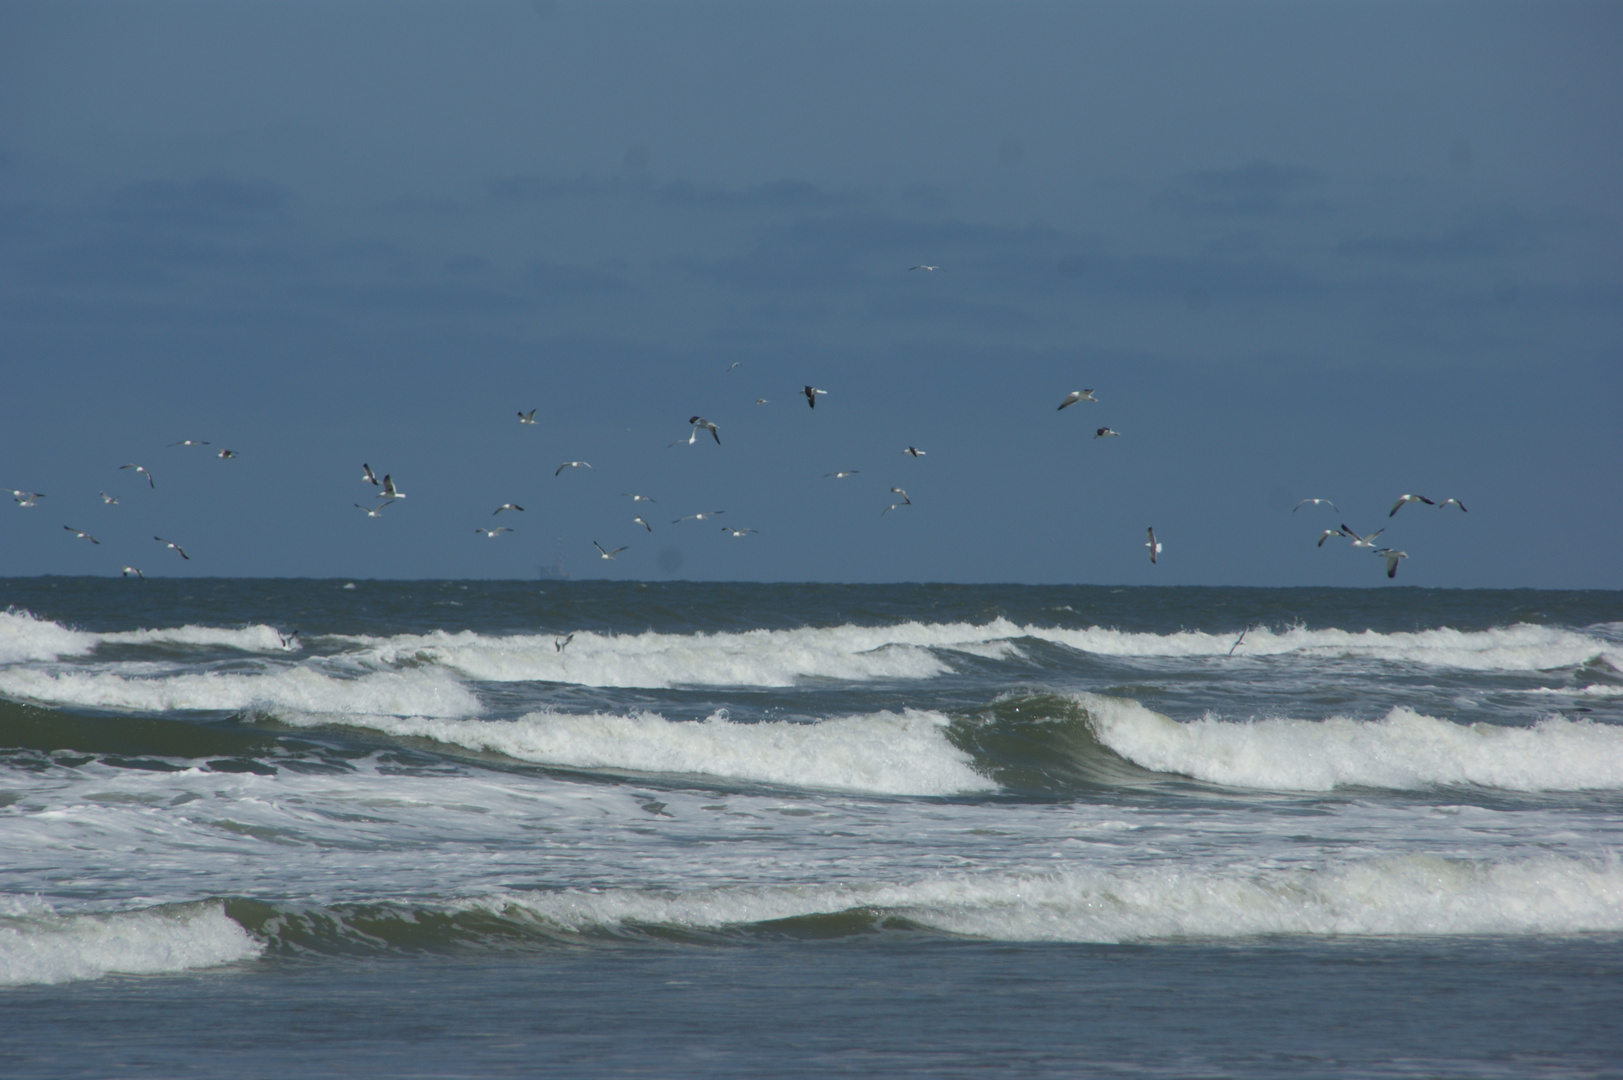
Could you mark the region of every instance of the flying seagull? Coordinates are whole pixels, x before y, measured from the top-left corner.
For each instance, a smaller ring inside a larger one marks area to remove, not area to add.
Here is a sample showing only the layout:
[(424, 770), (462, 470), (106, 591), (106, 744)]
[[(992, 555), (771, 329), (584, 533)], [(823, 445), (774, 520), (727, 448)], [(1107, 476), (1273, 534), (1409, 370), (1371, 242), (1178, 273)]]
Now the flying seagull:
[(1399, 560), (1407, 558), (1406, 552), (1385, 548), (1375, 550), (1376, 555), (1385, 559), (1387, 563), (1387, 576), (1391, 579), (1395, 577)]
[(377, 518), (381, 517), (381, 511), (391, 504), (388, 500), (373, 507), (367, 507), (360, 504), (352, 504), (357, 508), (362, 509), (369, 518)]
[(1325, 529), (1319, 536), (1317, 546), (1322, 547), (1327, 539), (1333, 536), (1348, 536), (1348, 534), (1341, 529)]
[(701, 512), (690, 515), (674, 520), (671, 524), (676, 524), (689, 519), (702, 520), (706, 520), (710, 517), (726, 511), (712, 511), (710, 512)]
[(892, 486), (890, 489), (891, 493), (900, 495), (903, 503), (910, 505), (910, 499), (907, 492), (900, 487)]
[(694, 427), (689, 441), (693, 441), (693, 437), (696, 437), (696, 433), (699, 428), (704, 428), (709, 430), (718, 445), (720, 444), (719, 435), (716, 424), (699, 416), (691, 416), (689, 422)]
[(118, 503), (118, 497), (109, 496), (104, 490), (99, 493), (105, 505), (114, 505)]
[(513, 503), (507, 502), (498, 507), (493, 513), (494, 516), (505, 510), (524, 511), (523, 507)]
[(8, 489), (20, 507), (31, 507), (37, 505), (36, 500), (47, 496), (42, 493), (32, 492), (16, 489)]
[(134, 469), (137, 473), (144, 474), (148, 480), (149, 486), (155, 489), (155, 483), (151, 473), (144, 467), (140, 465), (131, 463), (120, 466), (120, 469)]
[(923, 270), (927, 272), (933, 272), (941, 269), (940, 265), (933, 265), (919, 264), (908, 268), (909, 271), (916, 270)]
[(756, 406), (763, 405), (769, 403), (769, 399), (762, 398), (758, 398), (755, 402)]
[(555, 639), (555, 650), (561, 653), (568, 645), (572, 640), (575, 635), (573, 632), (568, 635), (560, 639)]
[(206, 441), (186, 439), (168, 445), (171, 447), (180, 446), (188, 447), (195, 446), (201, 446), (212, 445)]
[(223, 460), (236, 458), (239, 454), (235, 451), (226, 449), (222, 449), (214, 456)]
[(651, 525), (641, 516), (636, 516), (631, 520), (644, 526), (647, 531), (651, 533), (652, 531)]
[(721, 531), (729, 532), (735, 537), (742, 537), (750, 533), (755, 533), (759, 531), (752, 528), (740, 529), (733, 529), (729, 527), (723, 526)]
[(363, 463), (363, 480), (376, 486), (380, 483), (373, 471), (368, 464)]
[(1321, 504), (1330, 506), (1334, 510), (1338, 510), (1330, 500), (1321, 498), (1306, 498), (1301, 500), (1297, 503), (1292, 512), (1296, 512), (1302, 505), (1311, 504), (1316, 506)]
[(905, 501), (890, 504), (885, 509), (881, 511), (881, 516), (885, 516), (890, 510), (894, 510), (902, 506), (912, 505), (909, 500), (903, 500)]
[(154, 539), (166, 545), (166, 547), (175, 550), (184, 559), (189, 560), (189, 555), (177, 544), (173, 542), (165, 540), (163, 538), (155, 536)]
[(1247, 630), (1243, 629), (1230, 649), (1227, 655), (1231, 657), (1243, 641), (1245, 635)]
[(1461, 501), (1455, 498), (1450, 497), (1437, 504), (1440, 509), (1452, 504), (1458, 506), (1462, 512), (1468, 512)]
[(489, 529), (480, 527), (476, 527), (475, 531), (483, 534), (488, 538), (493, 538), (502, 532), (515, 531), (507, 527), (497, 527)]
[(1110, 437), (1118, 436), (1121, 434), (1108, 427), (1102, 427), (1096, 430), (1095, 438)]
[(1061, 410), (1080, 401), (1085, 401), (1096, 402), (1097, 400), (1093, 395), (1093, 389), (1085, 389), (1070, 392), (1058, 407)]
[(393, 484), (391, 475), (386, 474), (382, 483), (382, 488), (381, 497), (392, 500), (407, 497), (402, 493), (398, 492)]
[(1147, 528), (1148, 540), (1145, 545), (1149, 550), (1150, 560), (1153, 565), (1157, 563), (1159, 554), (1163, 549), (1163, 545), (1157, 541), (1152, 527)]
[(742, 364), (742, 361), (736, 361), (729, 365), (729, 366), (724, 373), (730, 373), (734, 369)]
[(126, 577), (133, 575), (144, 580), (144, 575), (141, 570), (135, 567), (126, 565), (122, 569), (121, 576)]
[(647, 501), (651, 502), (658, 501), (651, 497), (644, 495), (633, 493), (622, 493), (622, 495), (633, 499), (633, 502)]
[(827, 477), (832, 477), (838, 479), (842, 479), (859, 472), (859, 470), (851, 469), (823, 474)]
[(815, 408), (816, 398), (819, 395), (825, 395), (829, 392), (819, 389), (807, 384), (802, 390), (807, 399), (809, 407)]
[(1395, 503), (1389, 513), (1389, 517), (1393, 516), (1405, 505), (1412, 502), (1418, 502), (1435, 506), (1436, 504), (1430, 499), (1420, 495), (1408, 494), (1403, 494)]
[(566, 461), (558, 466), (555, 472), (555, 477), (561, 474), (564, 469), (569, 468), (577, 468), (584, 467), (589, 469), (593, 469), (589, 462), (581, 461)]
[(910, 445), (904, 449), (904, 453), (914, 457), (926, 456), (926, 452)]
[(1342, 534), (1352, 540), (1352, 546), (1356, 548), (1365, 548), (1374, 550), (1375, 546), (1374, 541), (1385, 529), (1379, 530), (1366, 536), (1361, 536), (1344, 523), (1340, 526)]
[(281, 647), (285, 650), (292, 651), (303, 647), (299, 630), (294, 629), (285, 634), (278, 632), (278, 636)]
[(533, 409), (528, 412), (519, 411), (517, 415), (521, 425), (534, 425), (538, 422), (534, 419), (535, 409)]
[(64, 530), (74, 533), (77, 538), (89, 540), (91, 543), (99, 545), (99, 541), (88, 533), (76, 529), (71, 526), (64, 525)]
[(599, 552), (602, 559), (609, 560), (613, 560), (616, 554), (627, 549), (627, 546), (619, 547), (610, 551), (603, 548), (599, 543), (594, 540), (593, 543)]

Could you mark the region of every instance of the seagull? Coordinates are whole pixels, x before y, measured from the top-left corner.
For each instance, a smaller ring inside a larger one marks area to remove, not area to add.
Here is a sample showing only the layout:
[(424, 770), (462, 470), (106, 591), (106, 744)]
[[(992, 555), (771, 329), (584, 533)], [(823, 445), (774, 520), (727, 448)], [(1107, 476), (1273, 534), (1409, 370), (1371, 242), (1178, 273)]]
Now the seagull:
[(1085, 401), (1096, 402), (1097, 400), (1093, 395), (1093, 389), (1084, 389), (1070, 392), (1058, 407), (1061, 410), (1080, 401)]
[(832, 477), (838, 479), (842, 479), (859, 472), (859, 470), (851, 469), (823, 474), (827, 477)]
[(105, 505), (116, 505), (118, 501), (117, 497), (109, 496), (104, 490), (99, 493)]
[(1349, 534), (1340, 529), (1327, 529), (1320, 533), (1318, 540), (1318, 546), (1322, 548), (1326, 540), (1333, 536), (1348, 536)]
[(163, 538), (155, 536), (154, 539), (164, 544), (169, 548), (174, 550), (181, 555), (183, 559), (189, 560), (189, 557), (183, 549), (177, 544), (173, 542), (165, 540)]
[(689, 442), (693, 441), (699, 428), (705, 428), (709, 430), (718, 445), (720, 444), (719, 435), (716, 424), (699, 416), (692, 416), (689, 421), (693, 428)]
[(904, 504), (910, 505), (910, 499), (907, 492), (900, 487), (892, 486), (890, 489), (891, 493), (900, 495)]
[(94, 544), (99, 545), (100, 541), (87, 533), (76, 529), (71, 526), (64, 525), (64, 529), (74, 533), (76, 537), (88, 540)]
[(131, 463), (120, 466), (120, 469), (134, 469), (138, 473), (144, 474), (148, 480), (149, 486), (155, 489), (155, 483), (151, 474), (147, 469), (140, 465)]
[(1437, 505), (1431, 500), (1421, 495), (1403, 494), (1396, 502), (1389, 513), (1389, 517), (1393, 516), (1406, 504), (1413, 502), (1419, 502), (1429, 505)]
[(742, 361), (736, 361), (729, 365), (729, 366), (724, 373), (730, 373), (734, 369), (742, 364)]
[(505, 510), (524, 511), (523, 507), (513, 503), (507, 502), (498, 507), (493, 513), (494, 516)]
[(561, 653), (568, 645), (576, 634), (571, 633), (560, 639), (555, 639), (555, 650)]
[(920, 264), (908, 268), (909, 271), (916, 270), (923, 270), (927, 272), (933, 272), (941, 269), (940, 265), (932, 265)]
[(910, 445), (904, 449), (904, 453), (914, 457), (926, 456), (926, 452)]
[(1437, 504), (1440, 509), (1452, 504), (1458, 506), (1462, 512), (1468, 512), (1461, 501), (1451, 497)]
[(1243, 641), (1245, 635), (1247, 630), (1243, 629), (1233, 645), (1231, 647), (1227, 655), (1231, 657)]
[(829, 392), (825, 390), (818, 389), (810, 385), (805, 385), (803, 391), (807, 399), (809, 407), (815, 408), (816, 395), (825, 395)]
[(1387, 576), (1391, 579), (1395, 578), (1399, 560), (1407, 558), (1406, 552), (1385, 548), (1374, 551), (1377, 556), (1385, 558), (1387, 565)]
[(1096, 430), (1095, 438), (1119, 436), (1121, 434), (1107, 427), (1102, 427)]
[(651, 497), (644, 495), (632, 493), (622, 493), (623, 496), (632, 498), (634, 502), (647, 501), (651, 502), (658, 501)]
[(475, 531), (482, 533), (488, 538), (493, 538), (501, 533), (514, 530), (508, 527), (497, 527), (488, 529), (480, 527), (476, 527)]
[(687, 515), (672, 522), (673, 525), (689, 519), (705, 520), (712, 516), (726, 511), (712, 511), (710, 512), (702, 512), (691, 515)]
[(729, 527), (723, 526), (721, 531), (729, 532), (735, 537), (742, 537), (750, 533), (755, 533), (759, 531), (752, 528), (740, 529), (733, 529)]
[(901, 502), (891, 504), (881, 511), (881, 516), (883, 516), (891, 510), (904, 506), (911, 505), (910, 501), (905, 500)]
[(360, 504), (352, 504), (357, 508), (362, 509), (369, 518), (379, 518), (381, 515), (381, 511), (392, 503), (386, 501), (373, 507), (367, 507)]
[(1338, 510), (1330, 500), (1321, 498), (1305, 498), (1297, 503), (1292, 512), (1296, 511), (1303, 505), (1311, 503), (1316, 506), (1322, 504), (1330, 506), (1334, 510)]
[(202, 446), (211, 445), (210, 442), (188, 439), (169, 444), (170, 447), (181, 446), (187, 447), (196, 446)]
[(1373, 540), (1386, 530), (1383, 529), (1362, 537), (1343, 523), (1341, 527), (1342, 534), (1352, 540), (1352, 546), (1356, 548), (1367, 548), (1372, 550), (1376, 547)]
[(517, 413), (520, 425), (534, 425), (538, 422), (534, 419), (535, 409), (531, 409), (528, 413), (521, 411)]
[(220, 459), (224, 460), (236, 458), (239, 454), (233, 450), (225, 449), (221, 449), (215, 456)]
[(19, 506), (28, 507), (35, 506), (38, 498), (48, 497), (44, 494), (16, 489), (8, 489)]
[(363, 463), (363, 479), (375, 486), (380, 483), (373, 471), (368, 464)]
[(285, 650), (291, 651), (302, 648), (303, 643), (300, 639), (300, 633), (297, 629), (293, 629), (286, 634), (277, 633), (281, 647)]
[(1157, 563), (1159, 554), (1163, 549), (1163, 545), (1157, 541), (1152, 527), (1147, 528), (1148, 540), (1145, 545), (1149, 550), (1150, 560), (1153, 565)]
[(762, 398), (758, 398), (755, 402), (756, 406), (767, 404), (769, 403), (769, 399)]
[(381, 497), (389, 499), (405, 498), (404, 494), (397, 491), (392, 481), (392, 475), (386, 474), (382, 483), (382, 488)]
[(126, 565), (122, 569), (121, 576), (126, 577), (133, 575), (144, 580), (144, 575), (141, 570), (135, 567)]
[(652, 531), (651, 525), (641, 516), (636, 516), (631, 520), (644, 526), (647, 531), (651, 533)]
[(607, 560), (613, 560), (616, 554), (627, 549), (627, 546), (623, 546), (610, 551), (605, 549), (594, 540), (593, 543), (600, 553), (601, 558)]
[(565, 468), (577, 468), (584, 467), (589, 469), (593, 468), (589, 462), (581, 461), (566, 461), (558, 466), (555, 472), (555, 477), (561, 474)]

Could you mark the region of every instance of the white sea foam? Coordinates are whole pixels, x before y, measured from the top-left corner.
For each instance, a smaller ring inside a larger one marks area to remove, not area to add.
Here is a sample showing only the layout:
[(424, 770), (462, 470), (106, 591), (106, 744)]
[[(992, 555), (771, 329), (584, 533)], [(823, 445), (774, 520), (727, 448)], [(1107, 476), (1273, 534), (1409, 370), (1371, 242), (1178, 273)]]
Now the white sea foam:
[(1500, 862), (1410, 855), (1309, 867), (1209, 869), (1166, 865), (1044, 873), (978, 873), (896, 884), (735, 887), (685, 891), (613, 890), (504, 895), (468, 902), (472, 906), (523, 913), (572, 931), (637, 924), (716, 929), (868, 908), (949, 932), (993, 939), (1107, 942), (1179, 937), (1230, 938), (1263, 935), (1524, 935), (1623, 930), (1623, 870), (1616, 861), (1601, 863), (1557, 856)]
[(100, 977), (112, 973), (152, 973), (175, 972), (219, 965), (257, 956), (264, 947), (226, 914), (218, 902), (104, 914), (63, 915), (40, 902), (9, 898), (0, 905), (0, 985), (56, 983)]
[(604, 635), (585, 631), (577, 633), (565, 650), (556, 649), (554, 636), (519, 635), (496, 637), (467, 632), (353, 639), (368, 647), (362, 658), (384, 663), (421, 662), (441, 664), (472, 678), (491, 681), (547, 681), (595, 686), (657, 688), (684, 685), (792, 686), (802, 678), (865, 680), (893, 678), (920, 679), (948, 673), (952, 668), (928, 650), (932, 646), (984, 642), (985, 634), (944, 634), (931, 627), (907, 624), (888, 628), (839, 627), (721, 633)]
[(226, 647), (247, 652), (283, 652), (289, 650), (282, 644), (282, 634), (275, 628), (261, 623), (244, 627), (233, 628), (186, 625), (180, 627), (111, 632), (95, 635), (101, 643), (130, 644), (169, 644)]
[(1270, 719), (1236, 722), (1207, 717), (1183, 724), (1129, 700), (1081, 693), (1077, 696), (1099, 741), (1126, 759), (1153, 771), (1189, 776), (1221, 785), (1275, 790), (1324, 791), (1344, 786), (1408, 789), (1465, 784), (1516, 791), (1623, 790), (1623, 727), (1550, 717), (1531, 727), (1452, 723), (1398, 707), (1376, 722), (1337, 718), (1320, 721)]
[(86, 655), (93, 651), (97, 643), (97, 635), (72, 630), (51, 621), (39, 619), (27, 611), (13, 609), (0, 612), (0, 665), (31, 661), (51, 661), (60, 657)]
[(252, 708), (312, 712), (361, 712), (438, 717), (478, 715), (483, 709), (474, 693), (449, 673), (432, 669), (373, 673), (354, 678), (340, 678), (303, 666), (287, 666), (256, 673), (210, 672), (135, 677), (110, 671), (44, 671), (27, 668), (0, 669), (0, 694), (52, 704), (149, 711), (194, 710), (239, 711)]
[(308, 725), (335, 722), (368, 727), (395, 735), (423, 737), (468, 749), (497, 752), (519, 760), (570, 768), (711, 777), (800, 788), (893, 795), (945, 795), (996, 790), (996, 785), (973, 769), (969, 755), (952, 744), (944, 733), (949, 720), (940, 713), (910, 710), (899, 713), (882, 712), (806, 723), (777, 722), (735, 723), (715, 715), (702, 722), (673, 722), (651, 712), (628, 715), (534, 712), (512, 722), (381, 716), (282, 716), (286, 722)]
[[(880, 627), (845, 626), (722, 633), (612, 635), (583, 631), (561, 652), (550, 635), (487, 636), (472, 631), (348, 639), (364, 648), (361, 659), (386, 664), (408, 662), (441, 664), (474, 679), (497, 681), (546, 681), (598, 686), (658, 688), (685, 685), (789, 686), (808, 677), (853, 680), (932, 678), (953, 670), (938, 651), (957, 651), (990, 658), (1020, 657), (1019, 638), (1043, 640), (1094, 654), (1130, 658), (1228, 657), (1235, 637), (1188, 631), (1169, 634), (1133, 633), (1096, 627), (1075, 629), (1033, 626), (997, 619), (983, 624), (910, 622)], [(1394, 633), (1324, 629), (1250, 630), (1236, 655), (1241, 658), (1288, 655), (1322, 658), (1359, 658), (1470, 670), (1529, 671), (1576, 666), (1598, 660), (1623, 670), (1623, 658), (1614, 642), (1576, 631), (1522, 624), (1484, 631), (1435, 630)]]

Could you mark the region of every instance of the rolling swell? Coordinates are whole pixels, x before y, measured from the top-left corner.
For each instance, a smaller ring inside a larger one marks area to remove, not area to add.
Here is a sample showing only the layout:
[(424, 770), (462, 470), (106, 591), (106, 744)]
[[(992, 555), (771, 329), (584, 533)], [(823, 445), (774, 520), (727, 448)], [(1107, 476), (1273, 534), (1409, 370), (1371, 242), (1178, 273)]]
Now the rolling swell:
[(266, 734), (159, 717), (81, 715), (0, 698), (0, 749), (27, 750), (48, 753), (64, 751), (131, 758), (150, 757), (184, 759), (202, 759), (228, 755), (239, 757), (269, 754), (277, 745), (277, 738)]

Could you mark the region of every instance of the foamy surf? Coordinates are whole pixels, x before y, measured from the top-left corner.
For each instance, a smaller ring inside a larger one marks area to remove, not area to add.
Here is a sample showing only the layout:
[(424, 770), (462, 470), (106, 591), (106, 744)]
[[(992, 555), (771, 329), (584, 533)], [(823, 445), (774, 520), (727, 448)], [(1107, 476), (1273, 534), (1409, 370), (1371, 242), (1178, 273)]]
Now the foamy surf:
[(100, 633), (72, 629), (52, 621), (40, 619), (28, 612), (14, 609), (0, 612), (0, 664), (52, 660), (90, 655), (102, 644), (139, 645), (175, 645), (224, 648), (261, 653), (288, 651), (281, 634), (276, 628), (261, 624), (233, 628), (192, 625)]
[(512, 721), (450, 720), (424, 717), (282, 715), (284, 722), (306, 726), (337, 722), (403, 736), (420, 737), (471, 750), (498, 753), (522, 761), (559, 767), (625, 773), (655, 773), (820, 790), (908, 796), (944, 796), (996, 790), (998, 786), (975, 770), (970, 756), (946, 739), (947, 717), (937, 712), (908, 710), (836, 718), (813, 723), (768, 722), (736, 723), (717, 715), (700, 722), (673, 722), (651, 712), (625, 715), (534, 712)]
[(1130, 700), (1087, 694), (1076, 695), (1099, 742), (1127, 760), (1152, 771), (1186, 776), (1226, 786), (1287, 791), (1324, 791), (1350, 786), (1413, 790), (1452, 784), (1521, 791), (1623, 790), (1623, 727), (1550, 717), (1528, 728), (1483, 724), (1459, 725), (1399, 707), (1375, 722), (1338, 717), (1320, 721), (1285, 719), (1230, 721), (1209, 717), (1182, 724)]
[(176, 972), (216, 966), (258, 956), (264, 947), (239, 924), (226, 916), (220, 902), (199, 903), (114, 913), (60, 915), (47, 904), (21, 897), (0, 902), (0, 985), (49, 984), (96, 978), (115, 973), (146, 974)]
[(1269, 935), (1363, 935), (1408, 936), (1565, 934), (1623, 929), (1623, 867), (1555, 856), (1504, 862), (1403, 855), (1315, 867), (1214, 869), (1166, 865), (1052, 873), (985, 873), (892, 884), (714, 888), (679, 892), (623, 889), (509, 894), (465, 902), (466, 906), (525, 916), (576, 933), (634, 925), (717, 930), (866, 910), (876, 923), (889, 916), (949, 933), (1003, 941), (1119, 942), (1152, 939), (1197, 938), (1233, 939)]
[(447, 672), (432, 669), (373, 673), (351, 678), (336, 677), (305, 666), (285, 666), (259, 673), (215, 672), (133, 676), (110, 671), (45, 671), (28, 668), (0, 669), (0, 695), (50, 704), (120, 710), (165, 711), (238, 711), (257, 709), (329, 712), (388, 713), (437, 717), (478, 715), (483, 709), (475, 693)]

